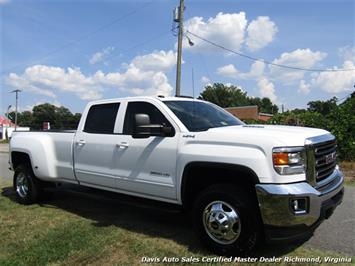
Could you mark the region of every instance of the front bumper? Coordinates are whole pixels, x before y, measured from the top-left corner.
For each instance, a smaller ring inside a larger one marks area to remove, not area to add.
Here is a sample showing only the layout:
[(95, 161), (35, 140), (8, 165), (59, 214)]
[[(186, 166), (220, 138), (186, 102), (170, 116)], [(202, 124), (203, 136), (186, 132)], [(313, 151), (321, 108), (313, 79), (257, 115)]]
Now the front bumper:
[[(287, 240), (298, 239), (306, 236), (313, 232), (316, 227), (325, 219), (329, 218), (336, 206), (340, 204), (342, 200), (344, 191), (343, 182), (344, 178), (342, 173), (337, 167), (331, 175), (326, 179), (320, 182), (314, 187), (306, 182), (295, 183), (291, 184), (260, 184), (256, 185), (256, 189), (260, 210), (264, 225), (266, 239), (270, 241), (279, 240)], [(292, 210), (291, 203), (292, 199), (307, 199), (307, 210), (305, 213), (297, 214)]]

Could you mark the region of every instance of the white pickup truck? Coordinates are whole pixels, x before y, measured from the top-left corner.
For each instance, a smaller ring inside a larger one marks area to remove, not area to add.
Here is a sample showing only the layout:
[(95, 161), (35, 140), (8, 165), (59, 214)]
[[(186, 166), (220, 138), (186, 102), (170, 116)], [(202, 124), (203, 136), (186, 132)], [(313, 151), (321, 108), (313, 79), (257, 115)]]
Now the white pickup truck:
[(179, 97), (134, 97), (90, 102), (84, 111), (76, 132), (16, 132), (10, 140), (9, 166), (14, 170), (14, 187), (18, 201), (26, 205), (38, 201), (44, 187), (51, 182), (67, 182), (180, 205), (191, 212), (196, 229), (203, 242), (217, 253), (235, 253), (252, 249), (259, 240), (293, 240), (310, 235), (321, 222), (330, 216), (343, 197), (343, 176), (336, 163), (336, 140), (329, 132), (320, 129), (284, 126), (262, 125), (247, 125), (219, 107), (204, 101)]

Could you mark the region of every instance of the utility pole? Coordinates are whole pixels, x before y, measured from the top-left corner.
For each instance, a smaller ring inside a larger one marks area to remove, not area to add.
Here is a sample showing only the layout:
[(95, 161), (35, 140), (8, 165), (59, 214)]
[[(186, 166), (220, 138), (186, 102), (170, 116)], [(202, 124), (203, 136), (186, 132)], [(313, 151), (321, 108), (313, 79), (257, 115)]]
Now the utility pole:
[(15, 115), (15, 132), (17, 128), (17, 122), (18, 106), (18, 93), (22, 91), (18, 89), (11, 91), (11, 93), (15, 93), (16, 95), (16, 100)]
[(6, 118), (9, 119), (10, 119), (9, 115), (11, 107), (13, 106), (11, 105), (9, 105), (7, 109)]
[(180, 96), (181, 75), (181, 70), (182, 50), (183, 30), (183, 20), (184, 4), (184, 0), (180, 0), (180, 4), (178, 8), (178, 17), (175, 21), (179, 23), (178, 41), (177, 58), (176, 78), (176, 96)]

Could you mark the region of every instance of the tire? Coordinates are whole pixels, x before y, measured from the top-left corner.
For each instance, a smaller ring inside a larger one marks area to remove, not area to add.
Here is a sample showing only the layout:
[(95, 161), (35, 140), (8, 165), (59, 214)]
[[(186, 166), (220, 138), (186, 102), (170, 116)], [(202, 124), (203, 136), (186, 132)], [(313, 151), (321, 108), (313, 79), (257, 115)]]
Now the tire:
[(16, 194), (16, 200), (20, 203), (26, 205), (32, 204), (38, 202), (39, 199), (42, 193), (42, 187), (40, 182), (35, 176), (32, 170), (30, 165), (26, 164), (22, 164), (15, 168), (13, 183), (14, 190)]
[(261, 221), (256, 200), (253, 196), (248, 194), (242, 187), (237, 187), (232, 184), (220, 184), (209, 187), (200, 193), (194, 203), (192, 211), (194, 225), (203, 243), (216, 254), (225, 255), (239, 255), (241, 256), (249, 254), (255, 247), (261, 238)]

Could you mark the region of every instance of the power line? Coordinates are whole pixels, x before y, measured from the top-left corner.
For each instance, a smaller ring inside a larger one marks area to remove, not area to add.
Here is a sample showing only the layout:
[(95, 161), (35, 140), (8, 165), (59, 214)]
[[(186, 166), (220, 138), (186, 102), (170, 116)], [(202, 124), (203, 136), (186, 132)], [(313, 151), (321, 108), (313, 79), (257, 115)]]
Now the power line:
[[(68, 42), (43, 55), (43, 56), (38, 59), (33, 61), (34, 63), (39, 62), (60, 51), (74, 44), (80, 43), (83, 40), (97, 33), (98, 32), (103, 30), (107, 28), (128, 17), (133, 15), (149, 5), (152, 4), (153, 0), (142, 5), (137, 8), (132, 10), (121, 16), (107, 23), (102, 25), (95, 29), (87, 33), (82, 35), (78, 38), (74, 40)], [(15, 66), (1, 71), (1, 74), (23, 65), (26, 65), (24, 64), (19, 64)]]
[(351, 94), (347, 94), (347, 95), (341, 98), (336, 100), (336, 102), (337, 102), (344, 101), (342, 100), (349, 98), (347, 97), (351, 96)]
[(155, 40), (158, 39), (163, 36), (169, 33), (171, 31), (169, 28), (169, 30), (162, 32), (146, 40), (128, 48), (124, 50), (123, 50), (119, 52), (121, 53), (113, 55), (107, 57), (106, 59), (109, 61), (110, 61), (115, 58), (116, 58), (122, 54), (132, 50), (138, 47), (142, 46)]
[(262, 62), (266, 64), (289, 69), (305, 71), (314, 72), (338, 72), (351, 71), (355, 71), (355, 69), (313, 69), (297, 67), (274, 63), (266, 60), (253, 57), (233, 50), (225, 47), (221, 45), (202, 37), (198, 35), (187, 30), (186, 32), (199, 39), (203, 41), (221, 49), (240, 56), (251, 60), (256, 61)]

